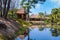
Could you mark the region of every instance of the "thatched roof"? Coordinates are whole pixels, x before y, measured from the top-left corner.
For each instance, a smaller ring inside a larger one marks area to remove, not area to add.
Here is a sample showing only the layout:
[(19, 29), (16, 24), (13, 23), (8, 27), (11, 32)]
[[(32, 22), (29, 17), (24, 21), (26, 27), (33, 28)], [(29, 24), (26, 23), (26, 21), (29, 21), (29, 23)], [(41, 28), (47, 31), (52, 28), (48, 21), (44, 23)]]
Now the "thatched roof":
[(33, 14), (29, 17), (32, 18), (39, 18), (39, 16), (34, 14)]
[(20, 14), (25, 14), (27, 12), (22, 8), (16, 11), (18, 12), (15, 13)]

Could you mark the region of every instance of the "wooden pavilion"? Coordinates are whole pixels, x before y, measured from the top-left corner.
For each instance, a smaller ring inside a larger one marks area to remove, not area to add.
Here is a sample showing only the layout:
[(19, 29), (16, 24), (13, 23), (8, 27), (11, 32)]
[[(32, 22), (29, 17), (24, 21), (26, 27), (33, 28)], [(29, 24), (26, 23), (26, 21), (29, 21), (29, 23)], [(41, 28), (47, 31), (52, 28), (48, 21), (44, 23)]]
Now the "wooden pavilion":
[(41, 18), (37, 15), (32, 14), (30, 17), (30, 21), (42, 21), (45, 20)]
[(18, 18), (25, 20), (26, 20), (26, 13), (27, 15), (26, 9), (25, 11), (22, 7), (21, 9), (17, 10), (16, 15), (17, 13)]

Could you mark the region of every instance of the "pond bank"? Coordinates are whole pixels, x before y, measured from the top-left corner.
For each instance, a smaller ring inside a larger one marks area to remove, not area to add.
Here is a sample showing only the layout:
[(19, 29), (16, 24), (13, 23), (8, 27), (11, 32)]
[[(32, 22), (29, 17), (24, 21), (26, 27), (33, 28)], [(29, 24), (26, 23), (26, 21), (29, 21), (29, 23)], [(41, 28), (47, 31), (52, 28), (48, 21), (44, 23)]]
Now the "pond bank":
[[(42, 40), (45, 40), (46, 39), (46, 40), (50, 40), (51, 39), (52, 40), (53, 39), (53, 40), (56, 39), (56, 40), (59, 40), (60, 39), (60, 29), (58, 29), (58, 26), (56, 26), (56, 28), (52, 26), (50, 27), (50, 28), (47, 28), (47, 27), (45, 28), (45, 26), (43, 25), (43, 28), (38, 28), (38, 26), (37, 25), (32, 25), (31, 27), (32, 27), (32, 29), (29, 34), (30, 34), (30, 38), (31, 38), (31, 40), (35, 40), (36, 39), (36, 40), (40, 40), (42, 38)], [(24, 37), (24, 40), (25, 40), (26, 37)], [(41, 36), (39, 36), (40, 34)], [(46, 37), (46, 36), (48, 36)], [(54, 26), (55, 26), (55, 25)], [(52, 27), (52, 28), (51, 27)], [(53, 30), (52, 30), (53, 29)], [(47, 34), (47, 35), (46, 34)]]
[(9, 19), (7, 20), (3, 18), (0, 17), (0, 34), (4, 36), (2, 37), (6, 39), (3, 39), (3, 40), (7, 39), (6, 40), (9, 38), (10, 38), (10, 40), (12, 40), (12, 38), (16, 36), (15, 32), (19, 30), (21, 27), (21, 25), (17, 22), (16, 21), (16, 20)]

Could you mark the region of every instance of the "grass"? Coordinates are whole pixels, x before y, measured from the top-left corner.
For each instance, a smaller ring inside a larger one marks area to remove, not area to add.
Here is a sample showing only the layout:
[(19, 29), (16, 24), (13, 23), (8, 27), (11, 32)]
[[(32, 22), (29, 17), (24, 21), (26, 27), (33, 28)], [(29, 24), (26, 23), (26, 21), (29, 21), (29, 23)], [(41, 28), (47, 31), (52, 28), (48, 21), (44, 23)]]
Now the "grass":
[[(15, 13), (12, 18), (12, 14), (10, 13), (8, 13), (8, 18), (14, 19), (14, 20), (18, 21), (18, 22), (21, 26), (21, 27), (17, 32), (16, 30), (16, 35), (21, 35), (25, 33), (23, 32), (27, 32), (26, 31), (30, 25), (33, 25), (29, 22), (25, 21), (21, 19), (18, 19), (17, 15)], [(9, 37), (7, 37), (0, 35), (0, 40), (5, 40), (6, 38), (9, 39)], [(12, 40), (13, 38), (14, 37), (10, 38)]]
[(20, 35), (24, 33), (28, 28), (28, 27), (32, 25), (31, 23), (18, 18), (16, 14), (14, 14), (13, 18), (12, 18), (12, 14), (10, 13), (9, 12), (8, 17), (12, 19), (15, 19), (17, 21), (19, 21), (17, 22), (21, 25), (21, 29), (20, 27), (19, 31), (16, 32), (16, 35)]
[(28, 27), (33, 24), (30, 23), (25, 21), (24, 21), (20, 19), (17, 20), (22, 27), (21, 28), (18, 32), (17, 30), (17, 34), (20, 35), (24, 34), (24, 31), (25, 33), (27, 29), (28, 31)]

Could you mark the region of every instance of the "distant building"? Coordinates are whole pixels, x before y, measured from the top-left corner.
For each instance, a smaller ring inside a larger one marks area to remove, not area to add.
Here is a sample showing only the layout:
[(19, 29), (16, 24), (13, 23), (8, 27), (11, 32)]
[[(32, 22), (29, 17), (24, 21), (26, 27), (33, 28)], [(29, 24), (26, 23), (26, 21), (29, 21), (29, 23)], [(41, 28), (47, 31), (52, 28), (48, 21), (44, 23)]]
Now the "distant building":
[(32, 14), (30, 17), (30, 21), (43, 21), (43, 19), (39, 17), (39, 15)]
[(32, 14), (30, 17), (30, 22), (33, 24), (38, 24), (41, 25), (39, 24), (44, 24), (44, 19), (39, 17), (39, 15)]
[(31, 14), (30, 17), (31, 18), (39, 18), (39, 16), (35, 14)]

